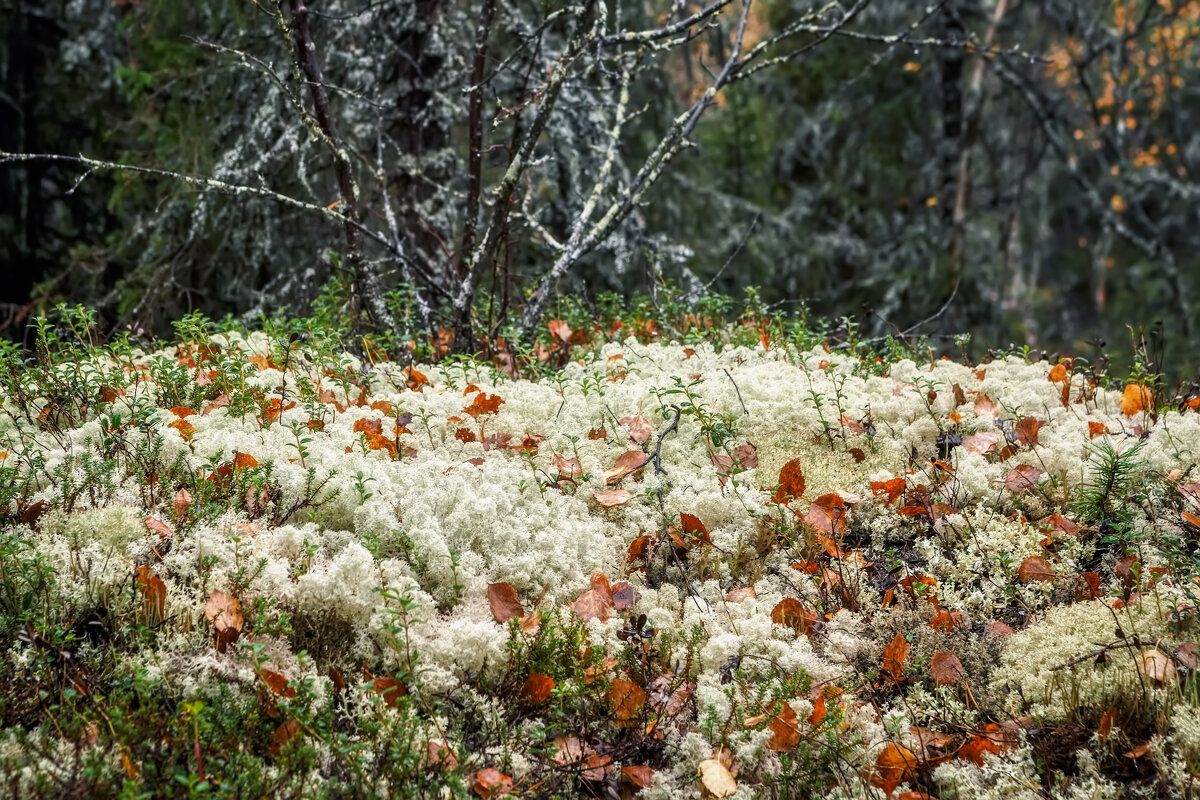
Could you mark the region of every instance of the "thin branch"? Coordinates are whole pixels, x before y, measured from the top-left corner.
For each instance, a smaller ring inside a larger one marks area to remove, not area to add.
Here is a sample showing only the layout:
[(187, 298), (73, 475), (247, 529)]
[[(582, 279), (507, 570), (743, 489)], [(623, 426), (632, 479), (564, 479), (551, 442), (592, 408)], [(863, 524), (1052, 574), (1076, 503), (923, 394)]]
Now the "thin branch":
[[(340, 203), (336, 202), (326, 206), (311, 203), (264, 187), (230, 183), (219, 179), (130, 164), (101, 160), (81, 155), (75, 156), (35, 153), (14, 153), (0, 150), (0, 165), (42, 161), (70, 163), (86, 167), (85, 177), (96, 171), (122, 171), (169, 179), (205, 191), (216, 192), (232, 196), (253, 196), (272, 200), (284, 206), (310, 212), (343, 226), (350, 224), (355, 226), (364, 236), (381, 245), (392, 255), (415, 267), (413, 262), (385, 236), (344, 214), (337, 209)], [(446, 290), (433, 285), (435, 290), (448, 297)], [(425, 273), (422, 277), (432, 281), (432, 275)]]
[(733, 251), (722, 266), (703, 287), (703, 291), (707, 292), (713, 284), (725, 271), (729, 267), (745, 245), (762, 215), (761, 212), (757, 212), (754, 218), (738, 242)]
[[(336, 176), (348, 219), (361, 223), (362, 213), (358, 200), (358, 189), (346, 143), (341, 134), (331, 106), (308, 21), (309, 17), (308, 9), (302, 0), (289, 0), (291, 19), (288, 28), (293, 44), (293, 56), (309, 87), (314, 117), (334, 158)], [(348, 248), (348, 257), (354, 270), (357, 290), (361, 292), (369, 315), (377, 330), (394, 331), (395, 323), (384, 299), (382, 287), (374, 267), (365, 257), (361, 226), (348, 223), (344, 227)]]
[(961, 276), (956, 276), (955, 283), (949, 296), (939, 309), (935, 313), (899, 332), (900, 337), (902, 341), (906, 341), (906, 336), (922, 326), (941, 317), (950, 307), (957, 294), (961, 281)]
[(458, 263), (458, 280), (464, 277), (467, 266), (462, 264), (462, 259), (472, 252), (478, 222), (480, 201), (483, 139), (482, 123), (483, 75), (485, 69), (489, 35), (495, 8), (495, 0), (483, 0), (477, 28), (471, 75), (471, 85), (468, 102), (468, 175), (465, 219)]
[(643, 44), (672, 37), (677, 34), (689, 31), (692, 27), (708, 21), (716, 16), (723, 9), (731, 4), (734, 0), (716, 0), (712, 4), (677, 22), (658, 28), (640, 31), (625, 31), (601, 37), (597, 43), (603, 47), (621, 44)]
[(566, 249), (542, 278), (528, 301), (522, 318), (521, 331), (524, 337), (529, 338), (545, 312), (553, 288), (559, 279), (574, 267), (580, 259), (611, 234), (640, 201), (647, 189), (655, 183), (674, 156), (681, 150), (704, 112), (713, 102), (718, 91), (728, 83), (744, 63), (740, 58), (752, 0), (744, 0), (731, 54), (704, 94), (688, 109), (674, 120), (671, 128), (648, 157), (620, 198), (615, 200), (603, 216), (586, 232), (578, 224)]
[(745, 415), (750, 415), (741, 395), (739, 387), (728, 369), (724, 368), (723, 370), (733, 385), (736, 393)]
[(576, 59), (582, 55), (587, 37), (595, 21), (595, 2), (589, 2), (579, 22), (579, 26), (566, 53), (557, 59), (547, 79), (539, 89), (540, 99), (538, 110), (500, 181), (492, 190), (494, 201), (492, 217), (467, 264), (467, 273), (461, 282), (453, 304), (459, 324), (456, 330), (456, 338), (470, 332), (457, 330), (470, 320), (467, 315), (482, 276), (482, 265), (504, 226), (504, 222), (510, 211), (511, 196), (529, 163), (534, 149), (547, 123), (562, 88)]

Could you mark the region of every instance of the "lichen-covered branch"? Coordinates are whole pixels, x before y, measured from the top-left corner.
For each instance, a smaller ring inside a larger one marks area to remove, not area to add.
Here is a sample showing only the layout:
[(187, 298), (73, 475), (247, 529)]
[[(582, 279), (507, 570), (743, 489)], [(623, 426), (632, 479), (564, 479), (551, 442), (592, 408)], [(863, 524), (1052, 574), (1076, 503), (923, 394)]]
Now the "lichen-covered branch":
[(313, 106), (313, 115), (328, 144), (334, 159), (338, 185), (347, 220), (344, 227), (348, 250), (347, 255), (355, 275), (356, 291), (361, 295), (368, 314), (377, 330), (390, 331), (396, 327), (385, 300), (383, 290), (373, 264), (367, 259), (364, 249), (361, 223), (362, 212), (359, 206), (358, 190), (349, 153), (332, 110), (309, 23), (309, 9), (302, 0), (289, 0), (291, 15), (289, 30), (294, 42), (293, 54), (309, 88)]

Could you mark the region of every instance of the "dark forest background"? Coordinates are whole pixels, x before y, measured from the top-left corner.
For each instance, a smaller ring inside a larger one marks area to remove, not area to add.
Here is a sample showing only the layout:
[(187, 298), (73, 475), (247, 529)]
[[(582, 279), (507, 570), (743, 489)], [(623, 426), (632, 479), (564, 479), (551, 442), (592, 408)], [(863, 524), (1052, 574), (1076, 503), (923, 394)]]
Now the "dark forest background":
[[(851, 320), (862, 335), (971, 333), (973, 347), (1018, 345), (1095, 357), (1097, 340), (1128, 349), (1130, 330), (1165, 348), (1165, 365), (1181, 377), (1194, 368), (1200, 268), (1200, 3), (1181, 0), (962, 0), (825, 4), (796, 0), (762, 0), (748, 9), (743, 49), (765, 41), (773, 48), (721, 89), (658, 179), (610, 232), (550, 282), (551, 304), (567, 296), (591, 304), (602, 292), (740, 295), (754, 285), (767, 305)], [(479, 265), (478, 289), (470, 298), (473, 343), (501, 335), (561, 252), (547, 244), (567, 241), (608, 153), (614, 157), (600, 207), (636, 183), (637, 172), (730, 58), (743, 5), (734, 4), (670, 37), (624, 47), (610, 31), (656, 29), (705, 11), (699, 3), (582, 4), (481, 0), (332, 0), (309, 5), (227, 0), (1, 0), (0, 10), (0, 151), (77, 155), (265, 188), (323, 208), (339, 203), (340, 155), (323, 144), (311, 76), (296, 66), (297, 20), (305, 19), (358, 190), (362, 223), (390, 233), (393, 251), (367, 243), (363, 254), (396, 311), (422, 298), (405, 283), (414, 274), (427, 284), (428, 315), (410, 315), (418, 332), (464, 324), (452, 293), (438, 293)], [(92, 304), (108, 325), (162, 333), (182, 314), (303, 313), (322, 292), (357, 291), (340, 226), (262, 195), (207, 191), (172, 178), (37, 159), (0, 165), (0, 322), (12, 337), (31, 316), (58, 302)], [(569, 68), (519, 181), (496, 194), (544, 102), (556, 67)]]

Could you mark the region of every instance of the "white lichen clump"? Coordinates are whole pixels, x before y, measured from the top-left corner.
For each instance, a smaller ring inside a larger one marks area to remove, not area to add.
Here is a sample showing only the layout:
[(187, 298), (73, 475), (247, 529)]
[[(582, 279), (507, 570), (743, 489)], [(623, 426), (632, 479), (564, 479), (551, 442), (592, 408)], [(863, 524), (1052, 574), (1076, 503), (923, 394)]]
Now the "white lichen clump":
[[(280, 402), (272, 415), (224, 404), (172, 412), (161, 387), (117, 363), (96, 365), (116, 394), (109, 410), (144, 422), (146, 435), (159, 437), (158, 464), (217, 482), (246, 455), (266, 473), (235, 509), (203, 516), (172, 494), (119, 481), (110, 495), (81, 494), (64, 510), (64, 483), (106, 434), (97, 416), (53, 434), (23, 417), (10, 397), (0, 418), (0, 449), (23, 464), (36, 450), (40, 466), (27, 474), (53, 512), (19, 530), (60, 577), (61, 602), (80, 609), (107, 605), (115, 594), (135, 591), (134, 569), (147, 566), (164, 584), (160, 653), (134, 656), (121, 669), (144, 669), (200, 697), (228, 684), (252, 695), (258, 676), (236, 649), (216, 652), (204, 606), (217, 591), (271, 619), (285, 613), (299, 641), (335, 643), (337, 660), (409, 674), (433, 694), (459, 691), (505, 673), (511, 632), (495, 620), (487, 599), (488, 584), (509, 583), (527, 610), (563, 609), (587, 591), (594, 573), (633, 584), (633, 607), (587, 625), (588, 644), (609, 653), (627, 646), (619, 632), (639, 613), (673, 649), (660, 659), (687, 671), (694, 688), (695, 724), (662, 739), (672, 765), (643, 797), (695, 796), (697, 764), (712, 757), (726, 725), (742, 775), (779, 772), (768, 729), (743, 725), (752, 686), (804, 675), (809, 689), (788, 699), (803, 721), (812, 715), (820, 687), (877, 687), (885, 647), (897, 632), (908, 633), (911, 692), (884, 712), (860, 701), (842, 706), (841, 736), (868, 768), (885, 741), (904, 739), (908, 726), (950, 720), (965, 729), (1006, 714), (1053, 726), (1172, 689), (1147, 687), (1131, 649), (1114, 652), (1109, 665), (1061, 666), (1111, 640), (1116, 627), (1151, 646), (1176, 647), (1196, 632), (1163, 612), (1188, 603), (1190, 593), (1166, 580), (1134, 596), (1108, 577), (1089, 600), (1075, 603), (1074, 565), (1124, 554), (1100, 552), (1095, 535), (1063, 534), (1053, 542), (1037, 523), (1085, 481), (1097, 424), (1117, 447), (1125, 447), (1135, 424), (1145, 424), (1144, 468), (1165, 474), (1200, 460), (1200, 415), (1167, 411), (1153, 425), (1122, 414), (1119, 394), (1098, 389), (1088, 401), (1065, 405), (1047, 366), (1012, 358), (973, 368), (947, 361), (900, 361), (883, 370), (822, 351), (615, 342), (548, 381), (511, 380), (484, 366), (416, 366), (430, 384), (408, 389), (409, 372), (343, 357), (353, 388), (295, 358), (287, 371), (265, 335), (221, 337), (215, 344), (264, 357), (245, 383)], [(947, 798), (1042, 797), (1027, 746), (987, 755), (983, 769), (960, 759), (938, 767), (932, 778)], [(679, 524), (681, 512), (701, 519), (712, 542), (687, 552), (687, 564), (668, 561), (669, 541), (649, 566), (630, 562), (630, 544)], [(254, 634), (268, 668), (311, 683), (328, 703), (332, 684), (313, 658), (291, 650), (285, 632)], [(1163, 702), (1167, 752), (1200, 763), (1200, 724), (1177, 696)], [(968, 688), (935, 686), (918, 672), (934, 652), (954, 650), (971, 669)], [(831, 530), (799, 524), (817, 497), (835, 492), (848, 500), (849, 525)], [(771, 501), (782, 465), (797, 458), (807, 487), (787, 508)], [(772, 617), (787, 597), (825, 614), (800, 631)], [(605, 475), (631, 449), (654, 454), (657, 461), (611, 483)], [(745, 444), (754, 444), (757, 464), (728, 477), (718, 458)], [(1094, 770), (1068, 796), (1107, 798), (1116, 790)], [(1020, 572), (1029, 558), (1045, 558), (1055, 574), (1031, 581)], [(606, 508), (593, 495), (618, 485), (633, 496)], [(961, 630), (929, 627), (940, 611), (964, 615)], [(1018, 633), (987, 638), (981, 626), (994, 619), (1007, 620)], [(1036, 442), (1019, 440), (1013, 430), (1027, 416), (1038, 420)], [(1137, 533), (1179, 532), (1141, 514)], [(877, 486), (900, 478), (904, 497), (887, 500)], [(491, 395), (503, 402), (475, 415), (471, 403)], [(649, 426), (648, 438), (620, 420), (640, 415)], [(140, 363), (178, 357), (173, 349), (139, 356)], [(509, 762), (516, 778), (534, 768), (514, 755)], [(974, 438), (970, 447), (944, 445), (946, 434)], [(928, 586), (907, 587), (888, 577), (928, 579)], [(1036, 475), (1027, 486), (1012, 480), (1017, 467)], [(736, 796), (755, 796), (750, 780)], [(578, 459), (571, 475), (561, 461)]]

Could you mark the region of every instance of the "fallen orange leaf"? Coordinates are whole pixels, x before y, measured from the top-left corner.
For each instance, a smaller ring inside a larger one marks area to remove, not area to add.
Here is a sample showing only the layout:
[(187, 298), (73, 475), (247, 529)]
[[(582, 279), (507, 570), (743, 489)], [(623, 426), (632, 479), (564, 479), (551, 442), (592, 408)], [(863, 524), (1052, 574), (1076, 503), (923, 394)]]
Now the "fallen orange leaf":
[(623, 679), (614, 679), (605, 697), (614, 705), (614, 718), (619, 726), (628, 727), (635, 725), (641, 714), (647, 699), (647, 693), (638, 685)]
[(532, 704), (540, 704), (548, 698), (555, 685), (555, 681), (549, 676), (536, 672), (530, 674), (522, 686), (521, 695), (522, 699)]
[(893, 503), (898, 497), (904, 493), (906, 486), (905, 478), (899, 477), (883, 481), (874, 481), (869, 484), (872, 491), (876, 496), (885, 498), (885, 503), (889, 505)]
[(882, 670), (891, 680), (898, 683), (904, 679), (903, 666), (911, 650), (911, 646), (902, 634), (897, 632), (884, 651), (882, 663)]
[(835, 535), (845, 531), (849, 505), (841, 494), (835, 492), (820, 496), (812, 503), (805, 517), (805, 521), (819, 532), (824, 534)]
[(778, 481), (779, 485), (772, 499), (777, 504), (787, 505), (793, 499), (801, 497), (804, 493), (806, 482), (800, 467), (800, 459), (796, 458), (789, 461), (781, 468)]
[(687, 534), (687, 545), (711, 544), (712, 542), (707, 529), (703, 522), (696, 516), (686, 513), (681, 513), (681, 521), (684, 533)]
[(406, 688), (400, 680), (394, 677), (386, 676), (372, 678), (372, 690), (381, 696), (385, 704), (390, 707), (397, 707), (400, 699), (406, 695)]
[(781, 710), (769, 723), (768, 728), (772, 731), (772, 735), (767, 744), (768, 748), (776, 752), (786, 752), (795, 747), (800, 742), (800, 732), (797, 714), (788, 703), (784, 702)]
[(622, 479), (644, 467), (649, 460), (649, 455), (637, 450), (630, 450), (618, 457), (613, 467), (605, 471), (604, 476), (607, 484), (612, 485), (619, 483)]
[(1019, 465), (1009, 472), (1004, 479), (1005, 486), (1015, 494), (1020, 494), (1028, 491), (1035, 487), (1044, 473), (1036, 467), (1027, 464)]
[(1152, 404), (1152, 396), (1150, 391), (1147, 387), (1136, 384), (1130, 382), (1125, 388), (1122, 394), (1121, 403), (1122, 413), (1128, 417), (1149, 409)]
[(483, 415), (487, 414), (496, 413), (500, 405), (504, 402), (500, 396), (496, 395), (487, 395), (482, 392), (476, 395), (472, 403), (464, 409), (464, 412), (476, 419)]
[(771, 618), (774, 623), (784, 625), (793, 629), (797, 635), (804, 634), (809, 631), (811, 622), (816, 620), (815, 614), (806, 610), (800, 601), (795, 598), (785, 597), (775, 606), (771, 613)]
[(485, 768), (475, 773), (471, 780), (471, 785), (474, 792), (484, 800), (510, 794), (513, 788), (513, 779), (494, 768)]
[(888, 743), (878, 755), (875, 762), (875, 767), (870, 781), (873, 786), (882, 789), (885, 793), (890, 794), (903, 782), (911, 778), (917, 763), (915, 755), (904, 746), (894, 743)]

